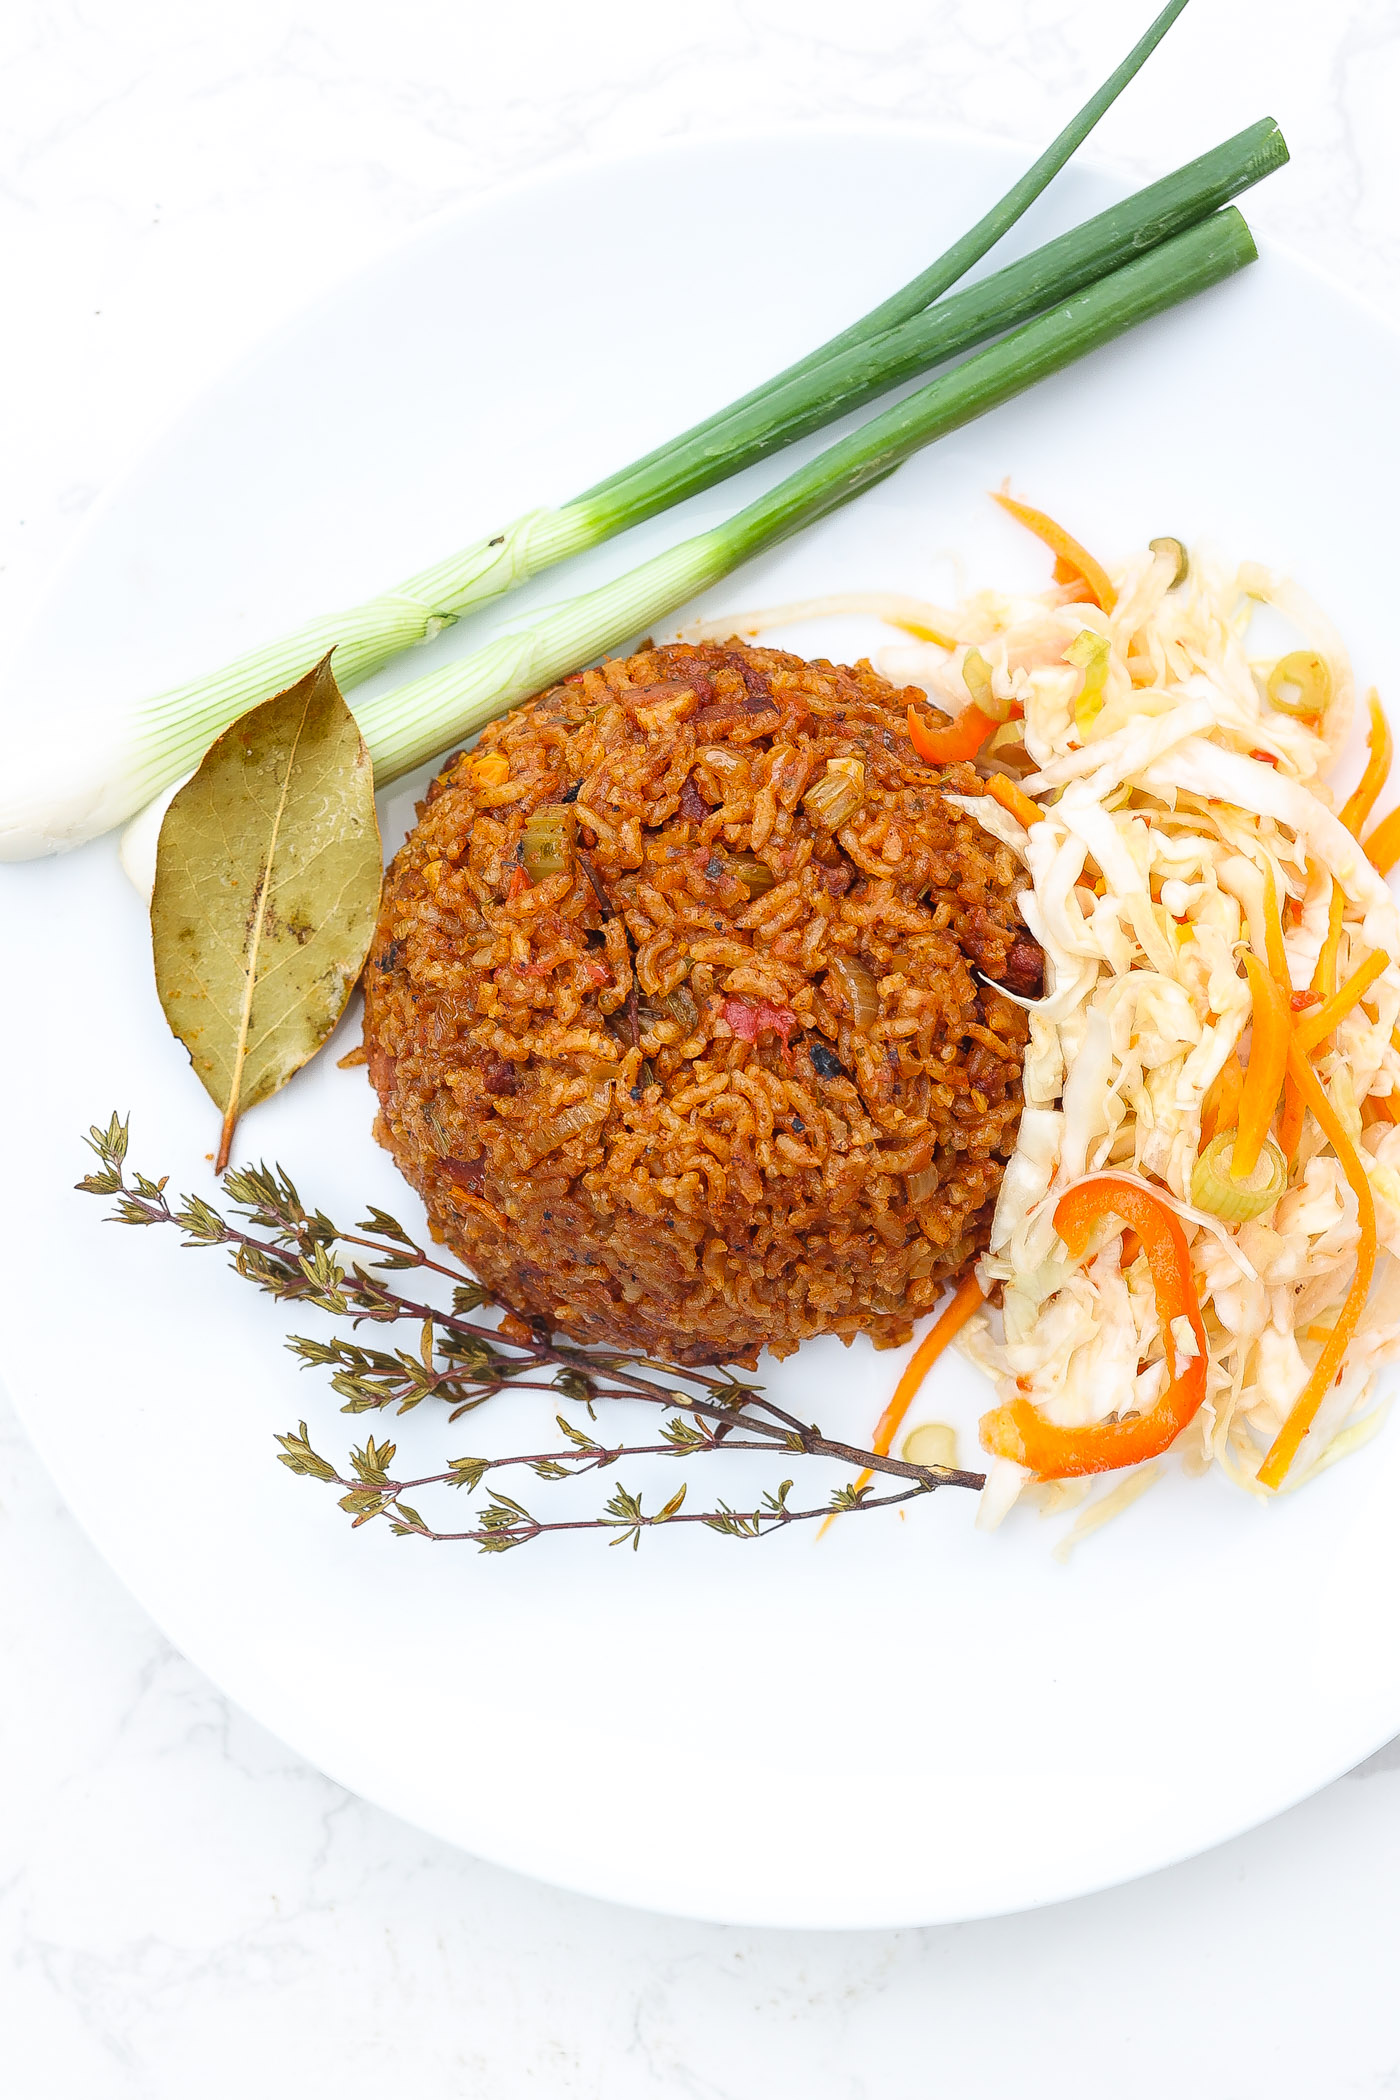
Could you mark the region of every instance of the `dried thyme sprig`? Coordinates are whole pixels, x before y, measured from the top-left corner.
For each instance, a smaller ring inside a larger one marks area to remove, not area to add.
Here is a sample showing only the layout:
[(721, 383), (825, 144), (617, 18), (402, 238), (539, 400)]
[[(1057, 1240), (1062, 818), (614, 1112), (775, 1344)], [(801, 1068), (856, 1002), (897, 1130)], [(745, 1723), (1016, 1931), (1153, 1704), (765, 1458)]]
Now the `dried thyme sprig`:
[[(667, 1522), (701, 1523), (728, 1536), (751, 1537), (835, 1511), (887, 1507), (948, 1486), (981, 1488), (983, 1475), (915, 1464), (824, 1437), (732, 1371), (666, 1364), (641, 1356), (585, 1349), (508, 1310), (494, 1329), (468, 1317), (490, 1301), (480, 1284), (428, 1254), (393, 1216), (376, 1207), (350, 1232), (305, 1205), (281, 1167), (230, 1170), (221, 1184), (251, 1232), (196, 1195), (170, 1200), (167, 1177), (127, 1176), (128, 1125), (113, 1114), (105, 1130), (94, 1125), (87, 1139), (101, 1168), (77, 1184), (85, 1192), (117, 1199), (110, 1218), (131, 1225), (175, 1225), (189, 1247), (230, 1247), (234, 1271), (277, 1299), (309, 1304), (353, 1324), (411, 1322), (419, 1328), (418, 1351), (378, 1349), (348, 1338), (290, 1337), (287, 1345), (303, 1364), (327, 1368), (347, 1414), (394, 1407), (403, 1414), (431, 1397), (447, 1404), (450, 1422), (503, 1390), (544, 1391), (586, 1406), (592, 1419), (600, 1401), (639, 1401), (673, 1411), (656, 1444), (606, 1443), (555, 1416), (567, 1443), (554, 1451), (450, 1461), (446, 1472), (400, 1481), (388, 1475), (395, 1447), (373, 1440), (351, 1453), (351, 1478), (311, 1449), (305, 1422), (295, 1436), (279, 1437), (279, 1459), (293, 1471), (345, 1489), (340, 1502), (356, 1525), (383, 1517), (397, 1534), (472, 1542), (495, 1553), (553, 1531), (604, 1529), (637, 1545), (642, 1530)], [(691, 1457), (721, 1450), (762, 1451), (836, 1460), (908, 1483), (901, 1493), (872, 1498), (868, 1488), (842, 1487), (820, 1508), (789, 1509), (790, 1480), (751, 1510), (681, 1511), (685, 1485), (656, 1512), (644, 1514), (640, 1498), (619, 1484), (603, 1515), (543, 1522), (496, 1488), (473, 1528), (449, 1531), (431, 1527), (402, 1495), (430, 1485), (474, 1490), (490, 1471), (528, 1465), (543, 1480), (558, 1481), (635, 1457)], [(451, 1310), (411, 1298), (356, 1261), (346, 1267), (335, 1251), (340, 1246), (365, 1249), (379, 1270), (426, 1269), (453, 1284)]]
[[(644, 1512), (641, 1498), (618, 1483), (601, 1516), (562, 1520), (538, 1520), (519, 1502), (494, 1488), (474, 1528), (447, 1531), (433, 1528), (404, 1497), (408, 1491), (439, 1485), (474, 1488), (489, 1470), (527, 1463), (543, 1479), (563, 1478), (629, 1457), (682, 1455), (673, 1444), (597, 1447), (576, 1470), (566, 1464), (575, 1453), (559, 1451), (488, 1460), (468, 1458), (453, 1461), (446, 1472), (405, 1480), (393, 1479), (387, 1471), (397, 1451), (392, 1443), (377, 1445), (372, 1436), (350, 1455), (355, 1479), (343, 1476), (311, 1446), (305, 1421), (296, 1433), (278, 1437), (281, 1461), (295, 1472), (346, 1489), (340, 1501), (356, 1527), (378, 1517), (387, 1519), (395, 1535), (476, 1544), (484, 1552), (500, 1552), (553, 1532), (612, 1530), (611, 1545), (631, 1543), (636, 1551), (643, 1530), (670, 1523), (698, 1523), (729, 1537), (758, 1538), (782, 1527), (847, 1511), (890, 1507), (920, 1497), (939, 1484), (918, 1482), (898, 1493), (873, 1498), (868, 1488), (842, 1487), (819, 1507), (792, 1509), (787, 1502), (794, 1481), (784, 1480), (775, 1494), (763, 1493), (759, 1507), (738, 1512), (722, 1501), (715, 1510), (684, 1512), (685, 1482), (656, 1512)], [(734, 1446), (712, 1438), (705, 1448), (772, 1449), (755, 1443)]]

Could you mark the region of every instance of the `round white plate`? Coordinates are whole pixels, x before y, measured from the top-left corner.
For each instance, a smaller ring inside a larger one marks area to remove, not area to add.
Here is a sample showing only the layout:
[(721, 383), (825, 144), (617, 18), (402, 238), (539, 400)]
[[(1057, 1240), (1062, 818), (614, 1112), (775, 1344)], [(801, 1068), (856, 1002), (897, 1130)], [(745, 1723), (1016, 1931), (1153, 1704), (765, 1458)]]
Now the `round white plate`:
[[(1049, 1557), (1056, 1528), (1022, 1511), (984, 1537), (967, 1494), (747, 1546), (695, 1530), (648, 1535), (638, 1556), (585, 1536), (493, 1558), (349, 1526), (329, 1491), (274, 1464), (272, 1436), (303, 1417), (332, 1456), (373, 1428), (423, 1467), (516, 1431), (509, 1417), (354, 1419), (281, 1348), (292, 1317), (170, 1234), (121, 1230), (70, 1186), (88, 1163), (79, 1135), (115, 1107), (132, 1115), (134, 1163), (210, 1194), (215, 1119), (154, 1003), (145, 917), (106, 840), (59, 861), (2, 870), (6, 956), (3, 1369), (30, 1430), (83, 1525), (168, 1636), (249, 1711), (346, 1786), (485, 1857), (583, 1891), (701, 1917), (780, 1925), (867, 1926), (958, 1919), (1046, 1902), (1137, 1874), (1237, 1833), (1325, 1782), (1399, 1730), (1400, 1438), (1391, 1433), (1301, 1495), (1262, 1509), (1220, 1481), (1169, 1478), (1063, 1568)], [(1007, 184), (1013, 158), (986, 145), (901, 133), (843, 131), (686, 146), (528, 183), (431, 232), (286, 328), (192, 412), (94, 518), (6, 682), (5, 708), (62, 710), (74, 733), (118, 698), (192, 674), (328, 605), (355, 600), (536, 501), (560, 500), (787, 361), (915, 271)], [(1298, 265), (1272, 254), (1249, 273), (927, 452), (882, 487), (710, 594), (715, 612), (834, 589), (890, 588), (947, 598), (966, 580), (1043, 582), (1046, 557), (985, 499), (1005, 475), (1110, 559), (1167, 531), (1293, 570), (1335, 615), (1366, 678), (1390, 674), (1394, 550), (1380, 492), (1397, 451), (1396, 345), (1379, 323)], [(242, 1125), (242, 1155), (277, 1158), (331, 1214), (353, 1219), (368, 1200), (421, 1216), (372, 1140), (366, 1077), (325, 1057)], [(892, 1357), (820, 1343), (771, 1375), (772, 1387), (835, 1432), (864, 1438), (899, 1368)], [(775, 463), (532, 589), (544, 601), (723, 514), (781, 469)], [(1024, 223), (1024, 247), (1112, 200), (1114, 186), (1079, 168)], [(950, 1360), (921, 1411), (958, 1422), (972, 1461), (981, 1382)], [(876, 628), (836, 623), (782, 639), (839, 657), (888, 639)], [(402, 835), (411, 797), (385, 797), (388, 840)]]

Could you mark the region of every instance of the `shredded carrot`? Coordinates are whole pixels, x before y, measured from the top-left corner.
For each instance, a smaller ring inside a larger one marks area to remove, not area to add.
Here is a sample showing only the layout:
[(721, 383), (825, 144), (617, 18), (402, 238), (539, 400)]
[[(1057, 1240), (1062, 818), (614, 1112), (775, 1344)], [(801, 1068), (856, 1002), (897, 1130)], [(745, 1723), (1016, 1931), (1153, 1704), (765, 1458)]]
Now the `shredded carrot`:
[(1356, 1273), (1334, 1328), (1325, 1342), (1314, 1369), (1264, 1459), (1257, 1477), (1261, 1485), (1275, 1489), (1281, 1485), (1327, 1391), (1342, 1368), (1345, 1352), (1357, 1328), (1371, 1284), (1377, 1253), (1377, 1231), (1374, 1201), (1366, 1169), (1304, 1052), (1294, 1043), (1289, 1052), (1289, 1074), (1328, 1139), (1357, 1198), (1360, 1230)]
[(956, 639), (928, 625), (913, 620), (895, 619), (888, 624), (919, 639), (933, 643), (951, 652), (959, 646)]
[(1285, 1076), (1282, 1105), (1277, 1124), (1277, 1142), (1287, 1165), (1291, 1167), (1296, 1157), (1305, 1119), (1305, 1102), (1291, 1076)]
[(1244, 959), (1252, 996), (1252, 1039), (1248, 1065), (1238, 1113), (1238, 1130), (1231, 1157), (1231, 1175), (1236, 1181), (1246, 1178), (1255, 1168), (1275, 1112), (1288, 1063), (1292, 1025), (1288, 1002), (1270, 973), (1252, 953), (1246, 952)]
[[(881, 1456), (887, 1455), (896, 1434), (928, 1371), (983, 1302), (983, 1294), (974, 1269), (963, 1278), (953, 1295), (908, 1362), (890, 1400), (879, 1419), (869, 1448)], [(868, 1485), (873, 1476), (868, 1468), (856, 1480), (856, 1491)], [(820, 1539), (835, 1517), (825, 1519), (817, 1534)]]
[(974, 1269), (961, 1281), (949, 1302), (922, 1341), (907, 1365), (875, 1429), (871, 1449), (882, 1456), (887, 1454), (907, 1411), (933, 1364), (983, 1302), (983, 1293)]
[(1400, 859), (1400, 808), (1396, 808), (1378, 823), (1364, 842), (1365, 851), (1372, 863), (1383, 876), (1388, 875)]
[(1274, 876), (1272, 862), (1266, 859), (1264, 866), (1264, 912), (1266, 951), (1265, 959), (1274, 981), (1286, 996), (1291, 990), (1291, 981), (1286, 955), (1277, 886)]
[(1357, 971), (1322, 1004), (1295, 1023), (1294, 1039), (1302, 1054), (1308, 1055), (1334, 1030), (1388, 966), (1391, 959), (1382, 950), (1370, 954)]
[(1042, 819), (1043, 813), (1034, 801), (1008, 776), (1001, 774), (991, 774), (985, 783), (988, 795), (1028, 830)]
[(1384, 787), (1390, 771), (1393, 755), (1393, 740), (1390, 728), (1376, 691), (1372, 689), (1369, 698), (1370, 725), (1367, 739), (1368, 759), (1360, 783), (1339, 812), (1340, 821), (1357, 837)]
[(1237, 1052), (1231, 1052), (1206, 1094), (1202, 1105), (1201, 1140), (1203, 1147), (1214, 1139), (1219, 1131), (1232, 1128), (1238, 1123), (1240, 1099), (1244, 1083), (1244, 1070)]
[(1056, 556), (1056, 580), (1082, 579), (1094, 601), (1106, 612), (1112, 612), (1117, 602), (1117, 594), (1104, 569), (1071, 534), (1045, 513), (1021, 502), (1002, 492), (993, 492), (993, 498), (1011, 515), (1049, 546)]
[(1318, 959), (1312, 981), (1312, 989), (1320, 995), (1324, 1002), (1332, 997), (1337, 988), (1337, 963), (1346, 899), (1341, 887), (1334, 880), (1329, 901), (1328, 928)]

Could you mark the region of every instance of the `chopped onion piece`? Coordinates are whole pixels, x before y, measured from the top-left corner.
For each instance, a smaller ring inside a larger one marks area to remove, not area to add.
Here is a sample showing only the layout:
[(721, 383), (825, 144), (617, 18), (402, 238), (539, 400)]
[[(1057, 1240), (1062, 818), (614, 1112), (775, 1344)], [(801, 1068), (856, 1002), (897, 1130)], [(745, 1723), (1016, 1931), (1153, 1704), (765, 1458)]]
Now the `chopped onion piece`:
[(803, 805), (813, 822), (832, 832), (839, 830), (857, 813), (865, 799), (864, 766), (861, 760), (850, 758), (828, 759), (826, 774), (803, 796)]
[(879, 1016), (879, 998), (874, 978), (868, 967), (858, 959), (838, 954), (830, 964), (829, 977), (834, 979), (851, 1016), (853, 1025), (864, 1033)]

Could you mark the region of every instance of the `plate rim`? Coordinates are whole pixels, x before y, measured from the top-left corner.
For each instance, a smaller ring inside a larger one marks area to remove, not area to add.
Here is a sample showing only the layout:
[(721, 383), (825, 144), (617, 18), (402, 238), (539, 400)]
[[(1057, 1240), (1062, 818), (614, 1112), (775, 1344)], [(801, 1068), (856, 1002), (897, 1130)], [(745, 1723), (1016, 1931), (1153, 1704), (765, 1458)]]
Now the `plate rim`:
[[(27, 617), (13, 623), (9, 653), (15, 657), (48, 621), (68, 576), (130, 486), (205, 409), (209, 398), (259, 361), (282, 335), (300, 326), (367, 276), (401, 262), (419, 247), (442, 241), (510, 200), (553, 189), (581, 173), (666, 160), (701, 159), (719, 147), (766, 146), (788, 139), (884, 142), (896, 138), (943, 147), (964, 145), (1013, 161), (1023, 150), (1018, 142), (964, 125), (891, 120), (813, 118), (732, 127), (708, 126), (650, 143), (571, 152), (486, 188), (430, 216), (335, 274), (306, 298), (287, 302), (237, 355), (206, 370), (198, 390), (152, 427), (95, 499), (63, 550), (47, 571)], [(110, 1554), (101, 1531), (80, 1514), (44, 1432), (43, 1396), (12, 1356), (8, 1321), (0, 1331), (0, 1371), (23, 1429), (89, 1544), (166, 1640), (243, 1712), (337, 1784), (395, 1818), (491, 1864), (591, 1898), (714, 1923), (789, 1930), (890, 1930), (1019, 1914), (1123, 1885), (1177, 1864), (1262, 1826), (1340, 1778), (1395, 1738), (1400, 1720), (1339, 1761), (1332, 1757), (1301, 1787), (1290, 1782), (1244, 1823), (1230, 1815), (1216, 1834), (1198, 1842), (1143, 1848), (1143, 1855), (1106, 1879), (1097, 1869), (1010, 1907), (1001, 1902), (943, 1912), (922, 1907), (907, 1914), (866, 1919), (789, 1917), (744, 1906), (725, 1913), (682, 1902), (674, 1907), (566, 1872), (521, 1865), (488, 1843), (447, 1838), (359, 1780), (341, 1776), (341, 1759), (301, 1748), (298, 1735), (265, 1718), (265, 1710), (196, 1659), (195, 1644), (179, 1639)], [(1274, 255), (1312, 278), (1331, 297), (1357, 310), (1400, 351), (1400, 325), (1312, 259), (1251, 227), (1262, 260)], [(1102, 156), (1083, 151), (1074, 164), (1127, 194), (1130, 180)]]

